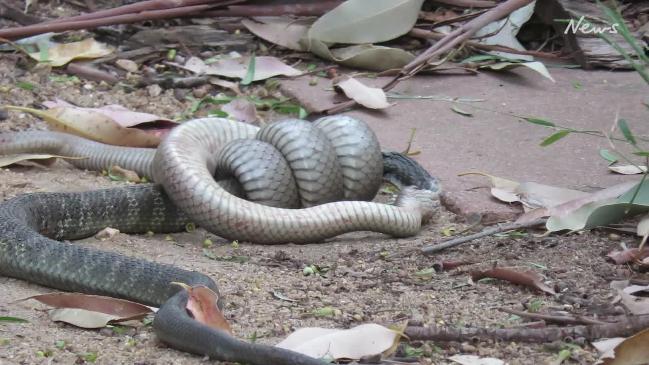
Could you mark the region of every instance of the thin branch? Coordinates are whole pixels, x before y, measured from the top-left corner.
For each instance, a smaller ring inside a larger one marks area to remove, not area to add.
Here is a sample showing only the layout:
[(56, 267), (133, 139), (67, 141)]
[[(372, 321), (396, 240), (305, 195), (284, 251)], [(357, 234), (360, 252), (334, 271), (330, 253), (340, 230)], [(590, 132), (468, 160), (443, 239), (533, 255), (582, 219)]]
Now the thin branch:
[[(466, 45), (474, 48), (486, 51), (494, 51), (505, 52), (513, 54), (527, 55), (546, 58), (560, 58), (557, 53), (552, 53), (535, 51), (519, 50), (505, 46), (485, 44), (473, 41), (465, 41)], [(444, 38), (444, 34), (417, 28), (414, 28), (407, 34), (415, 38), (434, 39), (438, 40)]]
[(134, 23), (150, 20), (173, 18), (190, 15), (194, 15), (217, 6), (233, 3), (233, 1), (222, 1), (217, 3), (186, 6), (181, 6), (174, 8), (167, 8), (160, 10), (149, 10), (137, 13), (131, 13), (92, 19), (72, 20), (64, 19), (21, 27), (0, 29), (0, 37), (9, 39), (13, 39), (45, 33), (50, 32), (60, 32), (72, 30), (89, 29), (110, 25)]
[(261, 16), (277, 16), (286, 15), (311, 16), (320, 16), (340, 5), (342, 1), (339, 0), (335, 1), (323, 1), (303, 4), (299, 3), (280, 5), (246, 5), (230, 6), (224, 10), (215, 10), (202, 13), (201, 16), (210, 17), (235, 17), (242, 16), (246, 17)]
[(592, 318), (584, 317), (580, 317), (561, 315), (553, 315), (537, 313), (533, 313), (506, 308), (502, 307), (504, 308), (499, 308), (501, 311), (521, 317), (526, 318), (537, 320), (541, 320), (547, 322), (558, 324), (569, 325), (595, 325), (606, 324), (607, 322), (602, 321)]
[(422, 253), (427, 255), (468, 242), (481, 238), (494, 235), (500, 233), (518, 229), (535, 227), (546, 223), (546, 219), (538, 219), (533, 221), (520, 223), (515, 222), (504, 224), (500, 224), (490, 227), (488, 227), (480, 232), (471, 235), (454, 238), (438, 244), (426, 246), (421, 249)]
[(410, 340), (431, 341), (450, 341), (463, 342), (477, 339), (511, 341), (533, 343), (545, 343), (570, 339), (581, 338), (592, 340), (603, 338), (624, 337), (630, 336), (649, 327), (649, 314), (640, 316), (627, 316), (616, 322), (612, 323), (589, 325), (582, 325), (566, 327), (524, 328), (462, 328), (420, 327), (410, 326), (406, 328), (405, 334)]

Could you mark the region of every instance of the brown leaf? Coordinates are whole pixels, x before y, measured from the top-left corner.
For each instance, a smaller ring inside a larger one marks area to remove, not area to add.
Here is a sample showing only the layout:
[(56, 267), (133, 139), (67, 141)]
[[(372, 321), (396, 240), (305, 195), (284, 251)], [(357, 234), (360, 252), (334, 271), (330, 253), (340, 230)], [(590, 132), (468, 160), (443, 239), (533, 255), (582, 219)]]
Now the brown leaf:
[(250, 100), (243, 98), (236, 98), (221, 107), (221, 110), (227, 113), (229, 118), (239, 121), (248, 123), (259, 122), (259, 117), (255, 105)]
[(217, 305), (218, 295), (210, 289), (204, 286), (198, 286), (192, 287), (182, 283), (176, 283), (189, 292), (189, 299), (186, 308), (196, 320), (210, 327), (228, 332), (228, 333), (233, 334), (230, 326)]
[(168, 119), (153, 114), (133, 111), (126, 108), (120, 105), (114, 104), (107, 105), (99, 108), (86, 108), (78, 107), (60, 99), (43, 102), (43, 105), (51, 109), (56, 108), (62, 108), (81, 109), (96, 112), (104, 115), (123, 127), (133, 127), (143, 125), (148, 129), (170, 130), (178, 124)]
[(620, 251), (613, 251), (606, 255), (608, 258), (618, 265), (623, 264), (637, 260), (642, 260), (645, 258), (649, 257), (649, 247), (645, 247), (641, 253), (638, 248), (633, 248), (627, 249)]
[[(246, 57), (223, 59), (208, 65), (202, 60), (196, 57), (192, 57), (183, 65), (171, 64), (198, 74), (225, 76), (224, 77), (244, 79), (248, 71), (248, 67), (250, 63), (250, 58)], [(255, 67), (253, 81), (264, 80), (278, 75), (293, 76), (297, 76), (302, 74), (300, 71), (285, 64), (277, 58), (269, 56), (260, 56), (255, 58)]]
[(33, 299), (52, 307), (58, 308), (51, 313), (52, 320), (61, 321), (85, 328), (97, 328), (104, 327), (107, 323), (120, 322), (142, 318), (152, 312), (151, 308), (144, 305), (127, 300), (109, 297), (74, 293), (52, 293), (39, 295), (23, 299), (21, 301)]
[(161, 139), (161, 133), (157, 132), (151, 133), (143, 130), (132, 128), (126, 128), (102, 113), (82, 108), (73, 108), (59, 107), (50, 109), (46, 111), (30, 108), (11, 106), (6, 106), (6, 109), (27, 112), (41, 118), (49, 124), (51, 128), (55, 130), (73, 134), (104, 143), (122, 146), (137, 147), (156, 147), (159, 143)]
[(601, 363), (605, 365), (638, 365), (647, 364), (649, 357), (649, 329), (646, 329), (626, 339), (616, 346), (613, 351), (613, 359), (609, 356), (604, 355)]
[(256, 21), (244, 19), (241, 22), (250, 32), (267, 41), (295, 51), (308, 51), (307, 47), (301, 44), (300, 40), (306, 36), (311, 22), (300, 21), (290, 17), (272, 18), (268, 18), (264, 17), (255, 19)]
[(506, 268), (495, 268), (485, 271), (473, 271), (471, 274), (473, 281), (477, 281), (483, 278), (493, 278), (508, 281), (515, 284), (522, 285), (539, 290), (552, 295), (556, 294), (554, 290), (545, 284), (542, 277), (538, 274), (532, 271), (517, 271)]

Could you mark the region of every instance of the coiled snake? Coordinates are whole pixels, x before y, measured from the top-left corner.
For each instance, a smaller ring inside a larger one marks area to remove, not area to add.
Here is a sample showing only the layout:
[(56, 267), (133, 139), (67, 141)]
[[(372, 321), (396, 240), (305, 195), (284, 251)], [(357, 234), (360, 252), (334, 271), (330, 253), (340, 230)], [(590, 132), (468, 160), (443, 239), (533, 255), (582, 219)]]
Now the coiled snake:
[[(57, 241), (89, 236), (108, 226), (130, 233), (179, 231), (190, 220), (223, 237), (259, 243), (315, 242), (346, 232), (362, 230), (376, 231), (399, 237), (414, 235), (432, 211), (439, 188), (437, 181), (415, 163), (399, 154), (381, 153), (375, 135), (364, 123), (348, 117), (328, 117), (312, 123), (296, 120), (278, 122), (261, 129), (250, 125), (219, 118), (196, 119), (176, 127), (156, 150), (109, 146), (56, 132), (32, 132), (0, 134), (0, 154), (15, 154), (29, 151), (87, 158), (69, 161), (79, 167), (96, 170), (115, 165), (152, 177), (159, 185), (141, 185), (77, 193), (40, 193), (23, 195), (0, 204), (0, 274), (64, 290), (110, 295), (161, 307), (154, 321), (154, 328), (159, 338), (177, 348), (221, 360), (261, 364), (323, 364), (320, 360), (279, 348), (244, 342), (191, 319), (184, 308), (188, 298), (187, 292), (171, 285), (175, 282), (206, 286), (219, 293), (215, 282), (205, 275), (162, 264), (127, 257)], [(384, 173), (426, 190), (404, 188), (395, 206), (362, 201), (375, 196)]]

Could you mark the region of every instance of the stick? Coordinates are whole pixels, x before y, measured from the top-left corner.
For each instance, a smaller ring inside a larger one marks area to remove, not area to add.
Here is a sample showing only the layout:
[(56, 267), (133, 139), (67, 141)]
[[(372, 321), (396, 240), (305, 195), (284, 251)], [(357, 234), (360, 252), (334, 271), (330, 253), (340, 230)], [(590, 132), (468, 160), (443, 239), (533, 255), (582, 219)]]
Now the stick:
[(22, 27), (0, 29), (0, 37), (10, 39), (18, 38), (50, 32), (60, 32), (72, 30), (89, 29), (110, 25), (134, 23), (144, 21), (179, 17), (182, 16), (193, 15), (214, 7), (232, 3), (233, 1), (222, 1), (217, 3), (186, 6), (156, 10), (145, 11), (138, 13), (131, 13), (99, 18), (76, 20), (63, 19), (59, 21), (53, 21)]
[(286, 15), (311, 16), (320, 16), (343, 3), (338, 0), (336, 1), (323, 1), (303, 4), (299, 3), (280, 5), (244, 5), (230, 6), (225, 10), (215, 10), (202, 13), (201, 16), (210, 17), (218, 17), (227, 16), (236, 17), (243, 16), (247, 17), (260, 16), (277, 16)]
[(649, 314), (640, 316), (625, 316), (619, 322), (591, 325), (582, 325), (566, 327), (526, 328), (508, 328), (504, 329), (484, 328), (442, 328), (434, 326), (428, 327), (420, 327), (410, 326), (406, 328), (405, 335), (412, 341), (451, 341), (462, 342), (477, 339), (491, 340), (496, 339), (507, 341), (534, 343), (545, 343), (564, 340), (570, 338), (583, 338), (587, 340), (593, 340), (601, 338), (624, 337), (630, 336), (649, 327)]
[[(488, 51), (497, 51), (523, 55), (527, 55), (546, 58), (560, 58), (557, 54), (545, 52), (520, 50), (504, 46), (483, 44), (475, 41), (465, 41), (466, 45), (478, 49)], [(444, 34), (417, 28), (414, 28), (407, 34), (415, 38), (432, 39), (441, 39), (445, 37)]]
[(421, 249), (422, 253), (427, 255), (471, 241), (477, 239), (508, 231), (524, 228), (530, 228), (547, 223), (545, 219), (538, 219), (530, 222), (519, 223), (515, 222), (504, 224), (500, 224), (486, 228), (480, 232), (471, 235), (454, 238), (438, 244), (426, 246)]
[(606, 324), (608, 323), (596, 319), (585, 317), (579, 317), (560, 315), (553, 315), (537, 313), (533, 313), (506, 308), (498, 308), (504, 312), (522, 317), (527, 318), (549, 322), (557, 324), (584, 325), (597, 325)]

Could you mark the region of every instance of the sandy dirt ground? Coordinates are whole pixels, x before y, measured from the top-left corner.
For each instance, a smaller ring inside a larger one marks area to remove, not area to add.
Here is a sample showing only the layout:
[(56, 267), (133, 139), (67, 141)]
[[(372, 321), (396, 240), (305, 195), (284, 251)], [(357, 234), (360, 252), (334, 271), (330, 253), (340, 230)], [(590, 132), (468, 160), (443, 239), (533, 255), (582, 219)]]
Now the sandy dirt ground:
[[(605, 232), (543, 237), (532, 234), (486, 238), (428, 257), (411, 250), (441, 239), (449, 228), (464, 229), (468, 224), (444, 210), (414, 238), (396, 239), (370, 233), (347, 234), (321, 244), (265, 246), (241, 243), (237, 247), (200, 229), (190, 233), (144, 236), (119, 234), (106, 242), (91, 237), (77, 242), (81, 245), (171, 264), (205, 273), (217, 280), (225, 297), (225, 314), (238, 337), (268, 343), (276, 343), (297, 328), (308, 326), (344, 328), (370, 322), (388, 325), (406, 320), (455, 327), (518, 327), (523, 321), (499, 310), (502, 306), (519, 310), (534, 302), (543, 311), (565, 312), (590, 316), (619, 314), (621, 309), (612, 303), (613, 296), (608, 286), (611, 280), (631, 277), (632, 273), (605, 261), (605, 254), (621, 245)], [(210, 360), (171, 349), (159, 342), (150, 326), (86, 330), (51, 321), (42, 306), (16, 300), (54, 290), (11, 278), (0, 277), (0, 316), (24, 317), (29, 323), (0, 323), (0, 364), (129, 364), (150, 365), (215, 363)], [(0, 104), (31, 105), (56, 98), (72, 101), (81, 106), (93, 107), (116, 103), (132, 109), (174, 118), (188, 108), (190, 103), (176, 100), (170, 90), (152, 98), (145, 90), (125, 91), (121, 88), (104, 86), (89, 82), (74, 83), (53, 81), (49, 69), (30, 71), (15, 67), (15, 58), (4, 56), (0, 59)], [(409, 343), (409, 355), (416, 354), (421, 364), (446, 364), (448, 356), (459, 353), (498, 357), (512, 364), (549, 364), (567, 343), (536, 344), (505, 342), (493, 339), (481, 341)], [(14, 167), (0, 169), (0, 201), (23, 193), (46, 191), (80, 191), (119, 185), (98, 173), (77, 170), (61, 161), (48, 168)], [(560, 293), (554, 297), (500, 281), (470, 283), (469, 270), (489, 268), (494, 265), (513, 266), (538, 272)], [(0, 132), (46, 128), (43, 123), (26, 114), (11, 112), (0, 121)], [(445, 260), (473, 261), (477, 264), (422, 278), (417, 273)], [(571, 364), (591, 364), (596, 356), (593, 348), (580, 339), (574, 339)], [(303, 267), (313, 264), (330, 269), (325, 276), (304, 276)], [(312, 312), (325, 307), (335, 308), (333, 316), (317, 317)], [(242, 263), (212, 258), (235, 256), (246, 258)], [(27, 82), (37, 86), (33, 91), (18, 87), (17, 82)], [(206, 237), (215, 242), (211, 248), (202, 247)], [(635, 238), (621, 237), (630, 244)]]

